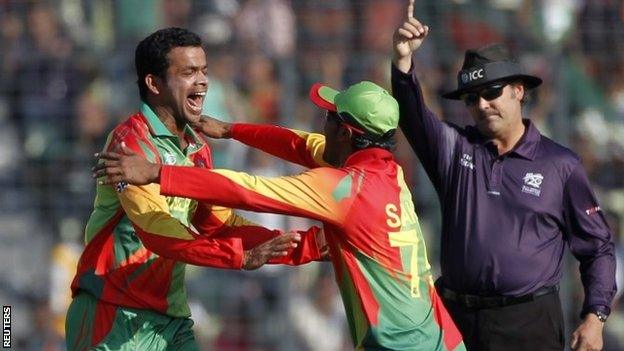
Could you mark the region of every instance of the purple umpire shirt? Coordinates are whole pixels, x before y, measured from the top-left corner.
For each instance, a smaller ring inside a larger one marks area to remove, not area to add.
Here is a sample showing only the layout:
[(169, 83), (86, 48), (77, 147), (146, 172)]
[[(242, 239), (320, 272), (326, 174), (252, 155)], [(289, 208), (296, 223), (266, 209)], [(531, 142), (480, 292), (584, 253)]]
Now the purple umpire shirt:
[(442, 210), (441, 259), (442, 280), (444, 285), (457, 292), (466, 294), (519, 296), (531, 293), (543, 287), (559, 284), (562, 273), (564, 247), (568, 244), (572, 253), (580, 262), (580, 270), (585, 292), (583, 313), (598, 310), (609, 315), (611, 302), (616, 290), (614, 247), (611, 233), (589, 184), (586, 174), (576, 154), (542, 135), (529, 120), (524, 120), (526, 131), (514, 149), (501, 157), (493, 143), (481, 135), (475, 127), (462, 128), (441, 121), (425, 105), (420, 86), (413, 69), (407, 75), (392, 65), (392, 89), (400, 107), (400, 126), (423, 165), (439, 196)]

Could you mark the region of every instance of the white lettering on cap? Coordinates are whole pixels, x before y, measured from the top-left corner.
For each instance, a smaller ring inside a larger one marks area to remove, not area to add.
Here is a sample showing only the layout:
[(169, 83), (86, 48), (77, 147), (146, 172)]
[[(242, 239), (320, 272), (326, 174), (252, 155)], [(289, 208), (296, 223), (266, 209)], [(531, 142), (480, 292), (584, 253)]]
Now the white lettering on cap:
[(473, 71), (469, 73), (470, 81), (482, 78), (484, 77), (483, 74), (483, 69), (480, 69)]
[(484, 70), (482, 67), (481, 69), (477, 69), (469, 72), (467, 73), (462, 73), (461, 75), (461, 79), (464, 84), (465, 84), (472, 81), (484, 78)]

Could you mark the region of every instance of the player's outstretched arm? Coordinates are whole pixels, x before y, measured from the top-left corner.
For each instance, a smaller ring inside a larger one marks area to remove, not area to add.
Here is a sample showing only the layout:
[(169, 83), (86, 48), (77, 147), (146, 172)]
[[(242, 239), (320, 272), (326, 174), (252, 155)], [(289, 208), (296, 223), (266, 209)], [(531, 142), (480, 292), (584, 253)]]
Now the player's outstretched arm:
[[(143, 179), (142, 185), (136, 186), (118, 186), (120, 203), (126, 215), (133, 224), (140, 239), (149, 250), (161, 256), (191, 264), (220, 268), (241, 269), (254, 269), (272, 259), (286, 256), (290, 250), (296, 248), (301, 240), (301, 235), (297, 233), (289, 233), (266, 239), (255, 247), (245, 251), (242, 239), (234, 237), (212, 238), (208, 235), (199, 235), (170, 215), (165, 199), (160, 193), (160, 187), (156, 184), (149, 184), (149, 171), (139, 165), (133, 167), (133, 162), (137, 161), (143, 165), (154, 165), (121, 142), (119, 151), (129, 158), (129, 164), (120, 159), (120, 169), (126, 169), (132, 179)], [(114, 156), (119, 154), (108, 151), (101, 154), (106, 155), (112, 154), (113, 157), (101, 158), (103, 161), (98, 167), (106, 163), (114, 162)], [(108, 183), (100, 182), (100, 184), (116, 184), (120, 182)]]
[[(335, 191), (339, 184), (348, 184), (345, 178), (359, 176), (340, 170), (323, 167), (294, 176), (271, 178), (254, 176), (239, 172), (224, 170), (210, 170), (188, 167), (161, 166), (150, 162), (129, 150), (123, 149), (121, 154), (109, 152), (98, 155), (104, 162), (94, 168), (94, 177), (101, 178), (101, 184), (112, 184), (123, 182), (137, 185), (160, 181), (162, 195), (185, 197), (218, 205), (255, 211), (275, 213), (304, 217), (340, 225), (342, 219), (349, 207), (354, 196), (348, 192), (354, 189), (346, 189), (346, 198), (336, 199)], [(175, 185), (171, 182), (175, 178)]]
[[(199, 202), (192, 220), (193, 225), (199, 232), (212, 238), (237, 238), (241, 240), (244, 250), (249, 250), (283, 233), (279, 230), (272, 230), (256, 224), (237, 214), (231, 209), (226, 207), (213, 205), (205, 202)], [(323, 250), (325, 243), (322, 229), (314, 226), (305, 231), (296, 231), (302, 236), (296, 248), (289, 250), (287, 255), (271, 259), (268, 263), (273, 264), (302, 265), (314, 261), (323, 260)]]
[(232, 138), (251, 147), (261, 150), (281, 159), (310, 168), (315, 168), (321, 166), (329, 166), (323, 159), (325, 140), (324, 136), (320, 134), (307, 132), (270, 125), (239, 123), (227, 123), (208, 116), (202, 116), (201, 120), (193, 126), (199, 131), (211, 138)]
[(293, 248), (293, 242), (301, 239), (300, 234), (298, 233), (291, 232), (280, 235), (244, 252), (243, 265), (243, 269), (249, 270), (253, 270), (258, 268), (274, 258), (286, 256), (289, 250)]

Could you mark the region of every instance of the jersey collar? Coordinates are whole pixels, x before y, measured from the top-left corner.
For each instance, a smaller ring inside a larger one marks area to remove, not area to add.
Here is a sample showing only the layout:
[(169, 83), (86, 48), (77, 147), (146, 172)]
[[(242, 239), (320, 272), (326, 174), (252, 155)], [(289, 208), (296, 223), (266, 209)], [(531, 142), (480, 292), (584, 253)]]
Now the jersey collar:
[[(177, 136), (173, 135), (162, 122), (148, 104), (142, 102), (141, 105), (140, 110), (146, 120), (151, 133), (155, 136), (160, 137), (166, 137), (177, 138)], [(187, 123), (184, 128), (185, 133), (186, 137), (192, 141), (199, 146), (203, 145), (203, 139), (197, 135), (197, 134)]]
[(394, 157), (390, 151), (380, 148), (374, 147), (357, 151), (349, 156), (345, 162), (344, 167), (353, 166), (361, 163), (368, 162), (374, 160), (387, 159), (391, 159)]
[[(541, 135), (539, 131), (529, 119), (524, 119), (522, 121), (525, 126), (525, 132), (516, 145), (507, 155), (516, 155), (529, 160), (534, 160), (536, 154), (538, 149), (541, 138)], [(493, 143), (492, 140), (482, 135), (475, 126), (470, 126), (467, 128), (470, 139), (471, 137), (478, 143), (491, 150), (496, 155), (496, 148)]]

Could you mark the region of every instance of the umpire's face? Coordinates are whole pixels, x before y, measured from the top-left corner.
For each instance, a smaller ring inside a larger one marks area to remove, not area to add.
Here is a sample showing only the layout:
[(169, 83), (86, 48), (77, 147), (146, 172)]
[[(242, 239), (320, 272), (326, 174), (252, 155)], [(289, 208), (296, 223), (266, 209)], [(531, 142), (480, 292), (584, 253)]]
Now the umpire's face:
[(490, 138), (500, 138), (522, 125), (521, 102), (525, 92), (522, 83), (498, 82), (476, 90), (469, 92), (462, 97), (479, 131), (484, 135)]

